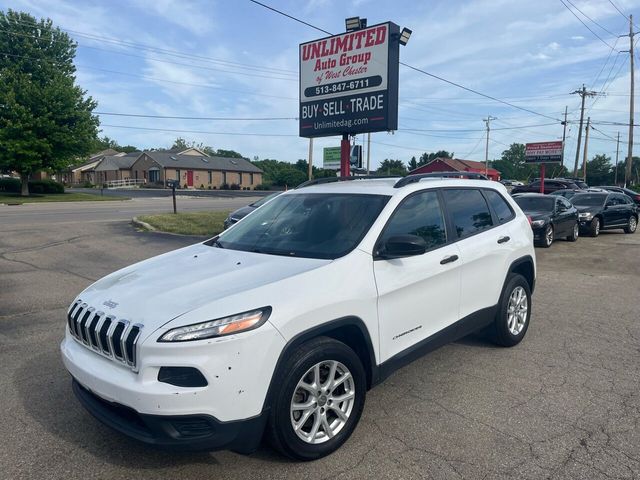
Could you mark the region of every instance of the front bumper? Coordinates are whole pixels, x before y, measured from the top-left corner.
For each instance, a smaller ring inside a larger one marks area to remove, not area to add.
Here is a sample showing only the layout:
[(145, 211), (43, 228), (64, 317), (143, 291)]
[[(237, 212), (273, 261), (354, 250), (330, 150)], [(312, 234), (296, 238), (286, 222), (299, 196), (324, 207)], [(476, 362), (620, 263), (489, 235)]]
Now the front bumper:
[(541, 227), (532, 227), (532, 230), (534, 238), (534, 242), (541, 242), (545, 239), (545, 235), (546, 225), (545, 225)]
[(77, 398), (91, 414), (104, 424), (122, 433), (145, 443), (174, 450), (211, 450), (228, 449), (243, 453), (252, 453), (260, 443), (267, 418), (267, 410), (254, 418), (230, 422), (221, 422), (214, 417), (207, 415), (191, 415), (169, 416), (141, 414), (132, 409), (114, 402), (110, 402), (99, 397), (73, 379), (72, 388)]
[(580, 219), (578, 223), (579, 227), (580, 230), (585, 231), (583, 230), (588, 230), (591, 228), (591, 224), (593, 219), (588, 220), (584, 219)]

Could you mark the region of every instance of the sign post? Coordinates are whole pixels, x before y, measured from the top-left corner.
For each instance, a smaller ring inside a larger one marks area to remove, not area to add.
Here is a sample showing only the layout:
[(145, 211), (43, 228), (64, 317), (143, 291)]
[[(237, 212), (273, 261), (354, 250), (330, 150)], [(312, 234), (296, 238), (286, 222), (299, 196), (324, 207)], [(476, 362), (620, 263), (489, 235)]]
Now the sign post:
[(546, 163), (562, 163), (563, 141), (552, 141), (550, 142), (527, 143), (525, 147), (525, 162), (527, 163), (540, 164), (540, 175), (541, 179), (540, 184), (540, 193), (544, 193), (545, 167)]
[(398, 130), (398, 87), (400, 28), (391, 21), (375, 25), (301, 44), (299, 48), (300, 76), (299, 136), (309, 138), (339, 135), (342, 137), (340, 151), (340, 170), (342, 176), (350, 176), (350, 136), (362, 133)]

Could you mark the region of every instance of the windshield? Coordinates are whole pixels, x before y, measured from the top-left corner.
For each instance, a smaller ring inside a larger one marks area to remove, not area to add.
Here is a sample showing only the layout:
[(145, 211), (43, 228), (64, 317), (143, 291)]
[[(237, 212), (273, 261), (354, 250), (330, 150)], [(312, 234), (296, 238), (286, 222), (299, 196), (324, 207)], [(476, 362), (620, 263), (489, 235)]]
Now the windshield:
[(269, 195), (265, 197), (250, 204), (250, 206), (257, 208), (279, 195), (279, 194), (283, 192), (277, 192)]
[(524, 211), (552, 212), (554, 208), (555, 198), (551, 197), (517, 197), (513, 200), (520, 206), (520, 208)]
[(390, 197), (380, 195), (297, 193), (280, 196), (259, 209), (227, 231), (220, 235), (213, 245), (223, 248), (269, 254), (311, 258), (332, 259), (345, 255), (356, 247), (386, 204)]
[(572, 203), (577, 206), (600, 206), (604, 204), (607, 195), (597, 194), (581, 194), (574, 196), (571, 200)]

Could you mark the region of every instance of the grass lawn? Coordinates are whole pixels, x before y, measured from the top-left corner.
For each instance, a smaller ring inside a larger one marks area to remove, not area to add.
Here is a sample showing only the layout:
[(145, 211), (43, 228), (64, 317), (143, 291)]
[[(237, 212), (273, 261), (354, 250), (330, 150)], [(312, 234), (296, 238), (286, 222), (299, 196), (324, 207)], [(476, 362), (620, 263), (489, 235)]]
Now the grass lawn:
[(22, 197), (18, 194), (10, 193), (0, 193), (0, 204), (5, 203), (9, 203), (13, 204), (17, 203), (21, 204), (26, 203), (59, 202), (99, 201), (114, 201), (129, 200), (129, 198), (124, 197), (104, 196), (82, 193), (47, 194), (33, 194), (28, 197)]
[(173, 214), (172, 213), (164, 214), (139, 216), (138, 219), (149, 224), (156, 229), (160, 231), (188, 235), (213, 236), (223, 231), (223, 222), (229, 214), (228, 210), (221, 212), (193, 212)]

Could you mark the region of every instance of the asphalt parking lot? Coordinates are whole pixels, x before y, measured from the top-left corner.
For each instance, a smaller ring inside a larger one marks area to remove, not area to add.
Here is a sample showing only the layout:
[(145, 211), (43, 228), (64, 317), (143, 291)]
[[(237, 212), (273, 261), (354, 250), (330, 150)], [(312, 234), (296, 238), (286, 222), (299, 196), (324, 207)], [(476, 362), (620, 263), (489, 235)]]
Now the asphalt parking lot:
[(0, 479), (5, 479), (254, 478), (359, 479), (366, 478), (501, 479), (559, 479), (640, 478), (640, 320), (638, 296), (640, 289), (640, 233), (604, 232), (599, 238), (580, 238), (576, 244), (558, 240), (549, 250), (538, 249), (538, 283), (534, 297), (532, 323), (524, 342), (512, 349), (498, 348), (478, 337), (469, 337), (443, 348), (398, 371), (384, 383), (369, 392), (363, 418), (351, 439), (337, 453), (311, 464), (298, 464), (283, 458), (266, 446), (249, 457), (227, 452), (177, 454), (159, 451), (128, 439), (103, 426), (83, 410), (72, 394), (69, 376), (62, 366), (58, 347), (64, 331), (66, 308), (75, 295), (92, 281), (130, 263), (192, 243), (197, 239), (135, 231), (125, 220), (65, 223), (6, 220), (7, 207), (0, 206), (0, 405)]

